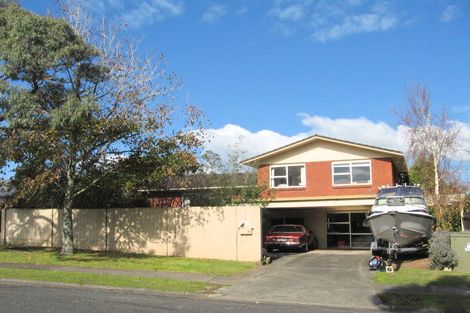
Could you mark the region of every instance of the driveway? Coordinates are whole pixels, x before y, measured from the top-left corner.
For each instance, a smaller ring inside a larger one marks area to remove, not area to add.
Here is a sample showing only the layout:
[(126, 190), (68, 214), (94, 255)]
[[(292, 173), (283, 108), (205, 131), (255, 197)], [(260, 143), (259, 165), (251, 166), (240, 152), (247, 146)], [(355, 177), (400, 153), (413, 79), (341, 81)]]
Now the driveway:
[(288, 255), (275, 260), (271, 265), (266, 266), (255, 272), (222, 291), (222, 298), (236, 300), (291, 303), (354, 308), (377, 309), (380, 302), (376, 296), (372, 284), (373, 273), (368, 270), (369, 251), (342, 251), (316, 250), (308, 253)]

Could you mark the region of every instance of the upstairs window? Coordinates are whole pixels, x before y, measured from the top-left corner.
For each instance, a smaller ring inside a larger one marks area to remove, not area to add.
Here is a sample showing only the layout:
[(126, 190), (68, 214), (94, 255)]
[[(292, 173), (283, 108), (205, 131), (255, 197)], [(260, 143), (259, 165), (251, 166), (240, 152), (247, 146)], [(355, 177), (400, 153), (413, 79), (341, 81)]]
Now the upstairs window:
[(371, 161), (355, 161), (353, 162), (341, 162), (333, 163), (333, 185), (341, 185), (364, 184), (371, 184)]
[(270, 173), (270, 184), (272, 188), (295, 187), (301, 187), (305, 186), (305, 165), (284, 165), (282, 166), (271, 166)]

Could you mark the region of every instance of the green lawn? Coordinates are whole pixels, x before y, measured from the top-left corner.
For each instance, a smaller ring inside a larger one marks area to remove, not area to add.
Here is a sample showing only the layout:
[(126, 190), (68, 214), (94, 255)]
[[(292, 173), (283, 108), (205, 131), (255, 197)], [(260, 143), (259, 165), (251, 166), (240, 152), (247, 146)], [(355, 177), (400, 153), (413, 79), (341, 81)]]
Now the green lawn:
[(0, 250), (0, 262), (30, 263), (36, 264), (101, 268), (118, 269), (161, 271), (197, 273), (212, 275), (228, 276), (240, 273), (255, 267), (256, 263), (216, 260), (195, 259), (178, 257), (165, 257), (151, 256), (140, 254), (128, 254), (109, 252), (87, 252), (79, 251), (72, 255), (64, 256), (56, 251), (50, 251), (42, 249), (19, 250), (11, 249)]
[(24, 280), (45, 281), (66, 283), (84, 285), (94, 285), (118, 287), (131, 288), (143, 288), (169, 292), (189, 292), (193, 293), (213, 290), (219, 287), (218, 285), (210, 284), (202, 282), (198, 282), (181, 280), (153, 278), (131, 276), (115, 275), (109, 275), (89, 273), (73, 272), (66, 272), (46, 270), (39, 270), (0, 268), (0, 278), (7, 278)]
[(434, 270), (402, 269), (393, 273), (377, 272), (375, 278), (375, 283), (396, 286), (378, 295), (382, 302), (395, 310), (415, 310), (436, 309), (440, 312), (470, 312), (470, 297), (467, 295), (454, 294), (450, 293), (444, 294), (427, 293), (426, 289), (419, 291), (418, 287), (440, 286), (443, 287), (470, 288), (470, 273), (440, 271)]
[(452, 272), (433, 270), (407, 269), (402, 269), (393, 273), (377, 272), (375, 278), (375, 282), (379, 284), (398, 285), (437, 286), (445, 286), (465, 288), (470, 288), (470, 273)]
[(428, 310), (432, 310), (432, 312), (442, 312), (449, 313), (453, 312), (458, 313), (470, 312), (470, 297), (463, 295), (446, 295), (424, 294), (402, 294), (386, 293), (377, 295), (381, 299), (382, 303), (387, 305), (394, 311), (400, 311), (404, 312), (411, 311), (425, 312)]

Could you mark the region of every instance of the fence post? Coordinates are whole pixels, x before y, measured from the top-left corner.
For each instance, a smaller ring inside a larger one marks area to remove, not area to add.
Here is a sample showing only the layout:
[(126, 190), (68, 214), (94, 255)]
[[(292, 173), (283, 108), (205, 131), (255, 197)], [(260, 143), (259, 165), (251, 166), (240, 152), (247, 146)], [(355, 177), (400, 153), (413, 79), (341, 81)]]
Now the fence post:
[(55, 210), (57, 209), (51, 209), (51, 247), (53, 250), (54, 246), (54, 222)]
[(105, 251), (108, 252), (108, 207), (106, 207), (105, 210)]
[(7, 223), (7, 208), (3, 208), (1, 214), (1, 220), (2, 224), (1, 228), (2, 232), (2, 242), (3, 246), (6, 246), (7, 244), (7, 227), (6, 229)]

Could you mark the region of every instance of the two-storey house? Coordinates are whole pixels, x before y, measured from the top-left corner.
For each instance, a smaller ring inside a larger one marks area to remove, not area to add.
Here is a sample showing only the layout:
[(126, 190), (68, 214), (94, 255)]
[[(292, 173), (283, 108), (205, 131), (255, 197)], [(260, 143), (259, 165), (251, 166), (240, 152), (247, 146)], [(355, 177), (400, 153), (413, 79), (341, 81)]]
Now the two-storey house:
[(262, 222), (264, 234), (272, 225), (286, 223), (304, 224), (314, 231), (319, 243), (319, 248), (368, 248), (373, 238), (369, 228), (364, 222), (367, 213), (373, 204), (375, 195), (381, 186), (392, 185), (405, 182), (407, 170), (403, 152), (316, 135), (304, 139), (243, 161), (244, 164), (257, 168), (258, 184), (268, 186), (270, 191), (265, 196), (270, 198), (269, 204), (262, 212)]

